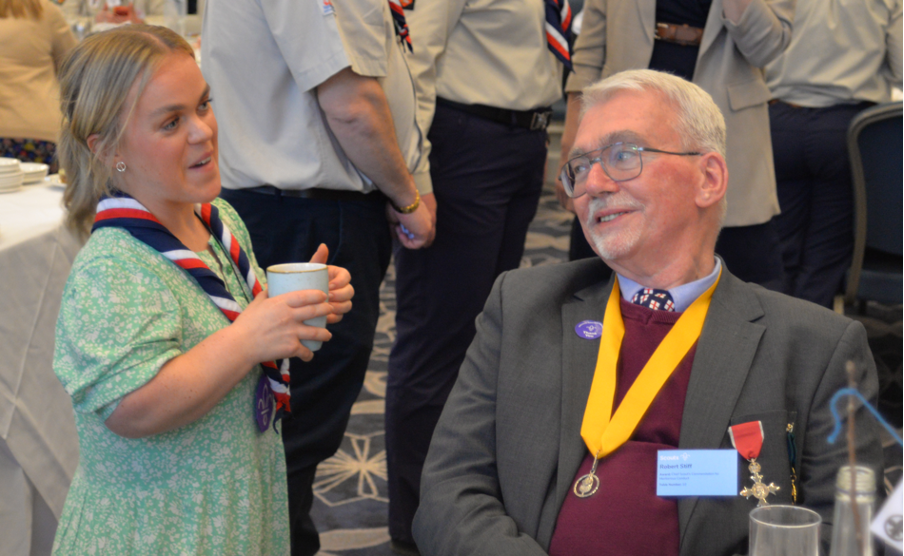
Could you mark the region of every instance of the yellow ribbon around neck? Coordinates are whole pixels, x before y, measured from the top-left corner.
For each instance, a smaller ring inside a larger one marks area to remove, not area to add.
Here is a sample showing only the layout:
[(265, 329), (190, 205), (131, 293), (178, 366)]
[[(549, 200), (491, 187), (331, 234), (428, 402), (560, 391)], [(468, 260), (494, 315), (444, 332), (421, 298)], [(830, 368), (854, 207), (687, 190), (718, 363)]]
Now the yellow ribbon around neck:
[(628, 440), (660, 390), (700, 336), (713, 293), (721, 275), (721, 271), (714, 284), (701, 294), (681, 316), (660, 344), (637, 377), (613, 415), (612, 410), (617, 380), (617, 365), (625, 330), (620, 308), (620, 292), (617, 277), (607, 303), (599, 352), (591, 388), (582, 422), (581, 435), (591, 453), (598, 459), (606, 456), (613, 452)]

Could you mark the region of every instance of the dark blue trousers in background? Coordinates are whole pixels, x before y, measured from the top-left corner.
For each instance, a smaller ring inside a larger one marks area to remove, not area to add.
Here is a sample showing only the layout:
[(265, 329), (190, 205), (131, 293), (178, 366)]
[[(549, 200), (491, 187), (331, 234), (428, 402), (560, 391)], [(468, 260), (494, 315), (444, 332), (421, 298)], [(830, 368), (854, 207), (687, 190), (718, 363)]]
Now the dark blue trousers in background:
[(396, 338), (389, 360), (386, 399), (386, 441), (389, 487), (389, 528), (392, 539), (412, 544), (411, 524), (418, 505), (420, 476), (432, 434), (475, 331), (474, 320), (483, 307), (498, 274), (518, 267), (523, 253), (527, 229), (536, 212), (543, 183), (547, 144), (547, 132), (522, 129), (493, 122), (438, 104), (429, 137), (433, 145), (430, 163), (437, 208), (436, 242), (428, 249), (414, 251), (395, 249), (397, 307)]
[(825, 108), (803, 108), (777, 102), (770, 105), (770, 121), (779, 200), (782, 213), (774, 219), (780, 239), (784, 269), (784, 293), (832, 308), (834, 295), (840, 291), (845, 273), (850, 264), (853, 248), (853, 196), (851, 171), (847, 146), (847, 129), (853, 117), (872, 103), (838, 105)]
[(329, 263), (349, 270), (355, 292), (352, 309), (339, 323), (327, 326), (332, 336), (307, 364), (296, 358), (291, 360), (291, 415), (284, 420), (282, 429), (287, 461), (289, 506), (292, 550), (293, 556), (313, 556), (319, 549), (319, 537), (309, 514), (313, 500), (312, 486), (317, 464), (333, 455), (340, 446), (352, 407), (361, 389), (372, 348), (379, 311), (379, 289), (391, 256), (391, 238), (385, 212), (386, 197), (377, 192), (362, 196), (362, 201), (339, 201), (304, 199), (245, 191), (224, 189), (221, 196), (233, 205), (248, 227), (258, 262), (262, 268), (279, 263), (308, 261), (322, 242), (330, 249)]

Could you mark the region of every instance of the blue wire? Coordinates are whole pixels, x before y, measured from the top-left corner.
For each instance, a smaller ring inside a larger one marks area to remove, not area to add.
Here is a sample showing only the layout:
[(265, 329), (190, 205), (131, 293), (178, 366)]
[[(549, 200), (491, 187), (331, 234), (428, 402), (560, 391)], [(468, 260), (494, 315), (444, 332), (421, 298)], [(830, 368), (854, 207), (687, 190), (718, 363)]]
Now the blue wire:
[(900, 445), (904, 446), (901, 438), (893, 428), (862, 395), (859, 391), (854, 388), (845, 388), (838, 391), (830, 400), (830, 407), (834, 420), (834, 427), (833, 432), (829, 435), (828, 440), (829, 444), (834, 444), (841, 430), (841, 424), (842, 420), (836, 406), (838, 401), (845, 395), (852, 395), (860, 399), (863, 404), (886, 429), (896, 441)]

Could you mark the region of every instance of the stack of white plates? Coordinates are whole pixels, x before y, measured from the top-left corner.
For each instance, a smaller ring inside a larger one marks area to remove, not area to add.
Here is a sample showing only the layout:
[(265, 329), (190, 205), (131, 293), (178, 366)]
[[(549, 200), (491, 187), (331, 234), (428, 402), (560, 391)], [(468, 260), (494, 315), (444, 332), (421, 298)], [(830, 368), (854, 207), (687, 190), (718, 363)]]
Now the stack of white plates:
[(0, 193), (15, 191), (21, 189), (23, 184), (25, 174), (20, 167), (20, 163), (17, 159), (7, 158), (0, 158)]
[(20, 165), (21, 169), (24, 173), (23, 183), (27, 185), (42, 183), (48, 172), (49, 167), (47, 164), (37, 163), (21, 162)]

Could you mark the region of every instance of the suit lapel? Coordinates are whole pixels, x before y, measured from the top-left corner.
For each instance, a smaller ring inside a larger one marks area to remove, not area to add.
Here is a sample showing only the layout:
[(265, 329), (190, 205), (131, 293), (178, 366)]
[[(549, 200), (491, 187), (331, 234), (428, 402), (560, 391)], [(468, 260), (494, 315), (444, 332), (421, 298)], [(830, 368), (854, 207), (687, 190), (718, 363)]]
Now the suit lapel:
[[(696, 350), (682, 418), (679, 447), (690, 449), (711, 449), (719, 447), (729, 425), (731, 416), (750, 368), (765, 327), (754, 322), (764, 314), (758, 301), (743, 283), (723, 269), (722, 278), (714, 293), (712, 302)], [(679, 498), (678, 506), (680, 535), (682, 540), (698, 497)]]
[(603, 321), (607, 301), (612, 288), (613, 280), (593, 285), (576, 293), (571, 301), (562, 306), (562, 406), (556, 501), (559, 508), (563, 502), (587, 450), (580, 436), (580, 431), (587, 400), (592, 382), (600, 343), (599, 339), (589, 340), (579, 337), (575, 331), (575, 326), (584, 320)]

